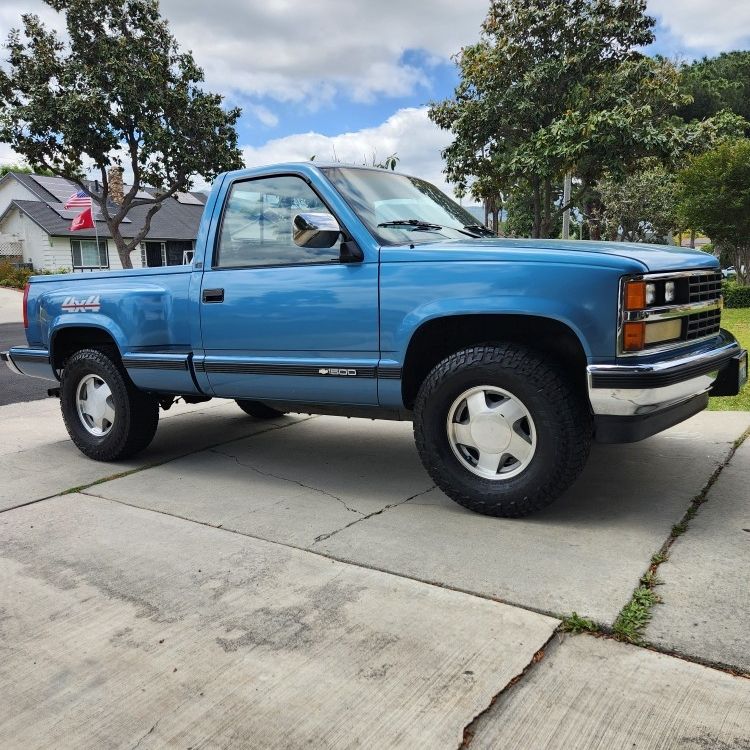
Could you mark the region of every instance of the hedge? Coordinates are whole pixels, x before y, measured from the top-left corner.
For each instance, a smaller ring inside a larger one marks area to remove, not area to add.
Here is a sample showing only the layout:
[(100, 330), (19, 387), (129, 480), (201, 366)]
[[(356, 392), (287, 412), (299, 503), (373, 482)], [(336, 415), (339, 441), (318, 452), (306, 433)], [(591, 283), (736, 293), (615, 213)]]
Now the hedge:
[(750, 307), (750, 286), (740, 286), (734, 282), (729, 282), (725, 281), (722, 285), (722, 291), (724, 299), (724, 306), (728, 308), (746, 308)]
[(9, 288), (23, 289), (29, 278), (34, 275), (43, 275), (67, 273), (67, 269), (61, 269), (54, 271), (37, 271), (24, 267), (19, 267), (6, 261), (0, 262), (0, 287)]

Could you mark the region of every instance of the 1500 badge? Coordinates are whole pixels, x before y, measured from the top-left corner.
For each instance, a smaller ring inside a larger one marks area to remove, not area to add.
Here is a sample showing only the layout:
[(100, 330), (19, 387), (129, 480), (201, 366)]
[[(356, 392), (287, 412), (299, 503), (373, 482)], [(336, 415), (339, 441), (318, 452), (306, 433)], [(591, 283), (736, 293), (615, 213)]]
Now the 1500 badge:
[(356, 369), (328, 368), (321, 368), (318, 372), (322, 375), (347, 376), (356, 376), (357, 374)]
[(84, 299), (78, 299), (74, 297), (66, 297), (61, 306), (63, 312), (75, 313), (76, 312), (99, 312), (101, 305), (99, 295), (92, 295)]

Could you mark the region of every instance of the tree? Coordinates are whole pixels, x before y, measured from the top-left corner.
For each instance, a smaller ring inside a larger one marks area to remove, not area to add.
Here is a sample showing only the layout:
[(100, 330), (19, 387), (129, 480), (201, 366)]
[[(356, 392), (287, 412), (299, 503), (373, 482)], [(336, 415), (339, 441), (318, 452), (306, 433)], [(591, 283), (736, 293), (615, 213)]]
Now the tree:
[(733, 142), (725, 142), (713, 149), (695, 157), (679, 176), (681, 209), (691, 226), (707, 234), (713, 242), (729, 246), (734, 249), (735, 265), (740, 283), (747, 284), (750, 268), (750, 140), (744, 139)]
[(679, 108), (677, 114), (686, 121), (703, 120), (714, 115), (722, 110), (727, 110), (741, 116), (746, 120), (750, 120), (750, 51), (743, 50), (723, 53), (713, 58), (704, 58), (691, 64), (683, 66), (681, 70), (683, 90), (690, 96), (690, 100)]
[(652, 159), (644, 161), (621, 181), (608, 177), (599, 182), (598, 188), (604, 207), (603, 219), (609, 239), (636, 242), (663, 242), (664, 237), (672, 234), (679, 228), (678, 193), (676, 176), (662, 165)]
[[(195, 174), (210, 180), (220, 172), (242, 166), (235, 127), (240, 109), (222, 110), (221, 97), (199, 88), (204, 75), (189, 52), (181, 52), (164, 19), (160, 18), (157, 0), (45, 0), (53, 9), (64, 14), (68, 40), (64, 42), (34, 14), (22, 15), (23, 31), (11, 30), (7, 45), (9, 52), (7, 71), (0, 69), (0, 140), (6, 141), (32, 165), (72, 180), (98, 205), (115, 243), (123, 267), (133, 267), (129, 256), (149, 231), (152, 219), (168, 197), (191, 188)], [(133, 238), (125, 240), (119, 229), (129, 210), (137, 206), (148, 206), (143, 225)], [(129, 167), (133, 183), (120, 201), (109, 180), (109, 167)], [(89, 165), (98, 176), (99, 190), (84, 179)], [(147, 195), (141, 191), (147, 186), (153, 189)]]
[(34, 173), (39, 174), (43, 174), (49, 176), (55, 176), (47, 170), (34, 170), (27, 165), (19, 164), (0, 164), (0, 178), (11, 172), (30, 174)]
[(680, 99), (678, 71), (668, 62), (644, 57), (635, 48), (651, 43), (654, 20), (645, 14), (645, 0), (492, 0), (478, 43), (462, 49), (457, 58), (461, 79), (451, 100), (431, 104), (430, 117), (437, 125), (454, 133), (454, 142), (444, 150), (448, 180), (461, 184), (481, 178), (513, 186), (525, 178), (530, 183), (533, 236), (550, 236), (556, 215), (566, 207), (554, 203), (554, 186), (569, 169), (577, 175), (577, 189), (570, 203), (576, 205), (606, 170), (615, 172), (634, 159), (649, 155), (667, 155), (674, 146), (676, 128), (668, 121)]

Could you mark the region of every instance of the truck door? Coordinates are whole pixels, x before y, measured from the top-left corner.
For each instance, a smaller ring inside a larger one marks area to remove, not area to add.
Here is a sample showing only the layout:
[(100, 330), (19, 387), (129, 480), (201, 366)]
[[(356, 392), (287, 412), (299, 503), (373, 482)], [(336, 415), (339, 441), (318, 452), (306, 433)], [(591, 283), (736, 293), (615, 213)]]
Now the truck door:
[(195, 356), (196, 369), (204, 371), (215, 394), (224, 397), (316, 403), (344, 403), (370, 405), (377, 403), (376, 370), (379, 346), (378, 319), (378, 258), (365, 258), (364, 262), (341, 263), (340, 240), (331, 248), (305, 248), (294, 244), (291, 221), (299, 212), (329, 212), (329, 208), (305, 180), (293, 174), (236, 180), (228, 189), (212, 253), (208, 248), (199, 300), (204, 356)]

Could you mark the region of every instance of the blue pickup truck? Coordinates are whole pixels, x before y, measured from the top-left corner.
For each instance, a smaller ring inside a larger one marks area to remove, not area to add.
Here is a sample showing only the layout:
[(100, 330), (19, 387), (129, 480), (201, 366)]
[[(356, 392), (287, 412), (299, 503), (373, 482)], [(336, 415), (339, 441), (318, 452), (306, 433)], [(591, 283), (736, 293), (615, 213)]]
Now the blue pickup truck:
[(715, 257), (690, 249), (618, 243), (499, 239), (429, 182), (380, 169), (301, 163), (232, 172), (218, 177), (205, 208), (191, 266), (31, 278), (23, 300), (28, 347), (15, 347), (1, 356), (15, 372), (56, 381), (64, 421), (75, 445), (92, 460), (115, 461), (147, 448), (156, 430), (159, 412), (179, 398), (195, 403), (215, 397), (234, 399), (252, 418), (269, 419), (290, 411), (413, 421), (417, 448), (427, 471), (453, 500), (477, 512), (498, 516), (519, 517), (547, 505), (573, 483), (585, 465), (592, 440), (611, 443), (642, 440), (705, 409), (710, 395), (736, 395), (747, 377), (747, 354), (721, 325), (721, 273)]

